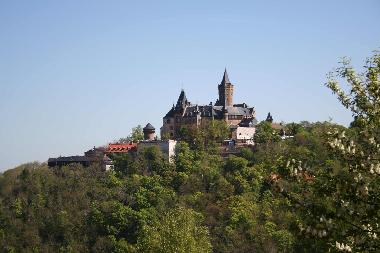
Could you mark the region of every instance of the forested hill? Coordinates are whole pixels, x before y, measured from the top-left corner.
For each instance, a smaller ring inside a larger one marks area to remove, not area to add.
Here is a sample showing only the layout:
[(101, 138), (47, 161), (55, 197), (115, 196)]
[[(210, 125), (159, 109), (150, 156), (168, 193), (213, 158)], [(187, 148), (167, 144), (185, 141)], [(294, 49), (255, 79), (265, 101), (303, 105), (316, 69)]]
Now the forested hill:
[[(380, 112), (380, 86), (379, 82), (380, 66), (380, 56), (376, 55), (368, 61), (365, 75), (359, 78), (346, 62), (335, 76), (330, 77), (327, 85), (338, 97), (344, 106), (352, 110), (355, 120), (348, 129), (328, 122), (291, 124), (286, 125), (286, 130), (295, 137), (282, 141), (267, 122), (261, 122), (257, 128), (255, 149), (242, 149), (240, 153), (225, 159), (220, 156), (218, 146), (226, 133), (224, 124), (214, 124), (196, 131), (186, 133), (187, 138), (178, 144), (173, 164), (168, 163), (156, 147), (147, 148), (135, 158), (130, 155), (114, 156), (115, 170), (106, 172), (95, 166), (84, 168), (78, 165), (51, 169), (44, 164), (30, 163), (5, 172), (0, 177), (0, 252), (195, 252), (380, 252), (380, 210)], [(346, 95), (336, 81), (340, 76), (347, 79), (353, 91)]]
[(225, 160), (219, 156), (216, 142), (212, 144), (211, 139), (224, 139), (217, 134), (224, 134), (223, 130), (215, 131), (211, 126), (198, 134), (197, 143), (180, 142), (174, 164), (167, 163), (158, 149), (152, 147), (134, 159), (131, 155), (115, 156), (115, 172), (104, 172), (97, 167), (84, 168), (78, 165), (52, 169), (43, 164), (31, 163), (6, 172), (1, 176), (0, 187), (1, 212), (0, 210), (2, 250), (56, 252), (60, 250), (64, 252), (126, 252), (130, 251), (151, 252), (248, 252), (262, 251), (266, 252), (300, 250), (319, 241), (299, 239), (297, 222), (300, 218), (293, 210), (293, 206), (273, 186), (271, 175), (279, 170), (286, 162), (288, 157), (296, 157), (312, 165), (318, 165), (329, 159), (325, 138), (325, 134), (333, 126), (329, 123), (303, 124), (291, 124), (288, 131), (295, 131), (295, 138), (284, 141), (280, 140), (268, 123), (259, 124), (258, 136), (262, 143), (255, 150), (243, 149), (238, 156), (231, 156)]

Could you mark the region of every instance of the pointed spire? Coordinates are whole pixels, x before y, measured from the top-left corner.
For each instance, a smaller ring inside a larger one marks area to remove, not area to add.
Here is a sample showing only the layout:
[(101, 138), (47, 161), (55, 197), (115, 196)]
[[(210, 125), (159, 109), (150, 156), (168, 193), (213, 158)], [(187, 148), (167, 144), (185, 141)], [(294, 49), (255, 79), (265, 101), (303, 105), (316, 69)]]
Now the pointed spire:
[(176, 109), (180, 109), (182, 108), (183, 110), (188, 102), (185, 94), (185, 93), (183, 89), (181, 89), (181, 92), (179, 97), (177, 101), (176, 108)]
[(273, 121), (273, 117), (270, 112), (269, 112), (267, 116), (266, 121), (272, 123)]
[(225, 69), (223, 77), (221, 84), (225, 84), (230, 83), (228, 84), (232, 83), (230, 82), (226, 68)]

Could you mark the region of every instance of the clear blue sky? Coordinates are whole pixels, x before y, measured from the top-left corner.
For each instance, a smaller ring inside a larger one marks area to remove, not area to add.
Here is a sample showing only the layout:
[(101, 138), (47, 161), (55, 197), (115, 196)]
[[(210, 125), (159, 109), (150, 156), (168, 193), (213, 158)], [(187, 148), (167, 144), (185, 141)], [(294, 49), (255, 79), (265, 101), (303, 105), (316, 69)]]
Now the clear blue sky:
[(158, 129), (161, 125), (163, 115), (168, 111), (183, 87), (189, 99), (195, 103), (206, 104), (217, 99), (217, 86), (226, 66), (231, 80), (235, 85), (235, 102), (245, 102), (256, 108), (258, 119), (262, 121), (270, 110), (277, 121), (323, 121), (331, 118), (338, 123), (347, 125), (350, 121), (350, 114), (343, 109), (328, 89), (324, 87), (326, 73), (336, 66), (341, 56), (351, 56), (356, 67), (362, 67), (365, 58), (380, 46), (380, 0), (358, 1), (220, 1), (80, 1), (76, 0), (54, 1), (0, 1), (0, 171), (28, 161), (46, 161), (49, 157), (80, 154), (94, 146), (101, 145), (129, 134), (132, 127), (150, 122)]

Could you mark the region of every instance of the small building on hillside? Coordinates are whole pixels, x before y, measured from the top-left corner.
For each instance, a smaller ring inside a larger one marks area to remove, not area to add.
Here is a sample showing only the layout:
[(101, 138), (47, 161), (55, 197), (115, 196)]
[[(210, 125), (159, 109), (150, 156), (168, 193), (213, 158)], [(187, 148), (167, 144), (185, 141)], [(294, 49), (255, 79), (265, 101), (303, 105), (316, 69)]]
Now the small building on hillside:
[(61, 156), (57, 158), (49, 158), (48, 161), (48, 166), (51, 167), (60, 167), (75, 163), (80, 164), (85, 167), (87, 167), (94, 164), (99, 164), (103, 168), (105, 169), (109, 167), (105, 165), (112, 165), (110, 162), (108, 157), (106, 157), (106, 148), (104, 147), (95, 147), (85, 152), (84, 151), (84, 156), (67, 156), (63, 157)]
[(175, 154), (175, 150), (177, 142), (176, 140), (157, 140), (155, 133), (155, 129), (149, 122), (143, 130), (144, 132), (144, 140), (139, 142), (137, 145), (137, 153), (141, 152), (144, 148), (145, 148), (153, 146), (157, 146), (161, 151), (169, 162), (173, 162), (172, 158)]
[(237, 126), (232, 132), (232, 140), (236, 140), (236, 144), (243, 144), (250, 145), (254, 145), (254, 137), (256, 130), (256, 128), (254, 127), (243, 127)]
[(93, 162), (94, 161), (90, 158), (85, 156), (71, 156), (63, 157), (61, 156), (57, 158), (49, 158), (48, 161), (48, 166), (51, 167), (60, 167), (75, 163), (80, 164), (85, 167), (86, 167), (90, 166), (91, 162)]
[(144, 148), (150, 147), (153, 146), (157, 146), (161, 151), (165, 157), (169, 162), (173, 162), (173, 158), (175, 154), (175, 152), (177, 141), (175, 140), (162, 140), (144, 141), (146, 140), (138, 142), (138, 146), (137, 153), (141, 152)]

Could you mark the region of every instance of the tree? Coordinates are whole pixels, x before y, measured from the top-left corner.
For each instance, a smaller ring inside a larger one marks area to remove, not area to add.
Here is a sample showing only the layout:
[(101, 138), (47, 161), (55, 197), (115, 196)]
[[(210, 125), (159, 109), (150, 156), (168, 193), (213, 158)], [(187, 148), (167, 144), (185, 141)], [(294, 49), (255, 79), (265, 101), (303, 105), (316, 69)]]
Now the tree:
[(188, 143), (191, 148), (199, 151), (204, 150), (208, 152), (213, 154), (218, 153), (218, 147), (223, 141), (229, 137), (230, 132), (228, 127), (225, 121), (217, 120), (213, 120), (208, 122), (207, 122), (198, 127), (190, 126), (183, 126), (178, 130), (177, 135), (178, 139), (182, 140)]
[(286, 134), (292, 136), (293, 136), (301, 132), (302, 131), (303, 131), (302, 125), (301, 124), (293, 123), (295, 122), (287, 124), (286, 123), (285, 130)]
[(186, 142), (180, 141), (176, 146), (176, 152), (174, 162), (175, 160), (176, 170), (179, 172), (184, 172), (188, 174), (189, 174), (194, 171), (195, 163), (193, 151), (190, 150), (189, 146)]
[(244, 170), (247, 166), (248, 165), (248, 161), (244, 158), (231, 155), (228, 158), (225, 165), (225, 171), (229, 172), (240, 171)]
[(133, 142), (137, 142), (144, 139), (143, 128), (142, 129), (141, 125), (136, 126), (138, 127), (133, 127), (132, 130), (131, 134), (125, 138), (120, 138), (118, 141), (118, 142), (123, 143)]
[(275, 129), (272, 128), (271, 123), (266, 121), (261, 121), (257, 126), (257, 128), (256, 133), (254, 138), (256, 144), (266, 144), (271, 142), (275, 142), (280, 140), (280, 137), (278, 133)]
[[(364, 74), (357, 74), (348, 60), (344, 59), (341, 66), (336, 71), (329, 74), (326, 86), (337, 96), (342, 105), (351, 111), (355, 119), (353, 124), (355, 128), (350, 131), (343, 131), (338, 128), (333, 129), (329, 134), (327, 141), (330, 147), (330, 153), (333, 157), (322, 164), (311, 168), (306, 168), (302, 161), (289, 161), (286, 169), (290, 172), (288, 180), (283, 180), (279, 185), (282, 192), (297, 205), (302, 218), (299, 227), (304, 236), (317, 238), (325, 243), (328, 247), (340, 251), (380, 252), (380, 114), (380, 55), (376, 53), (366, 61)], [(345, 92), (340, 84), (339, 79), (345, 79), (349, 89), (349, 93)], [(312, 180), (305, 180), (306, 174)]]
[(145, 139), (144, 138), (143, 130), (141, 126), (142, 125), (138, 125), (137, 127), (132, 128), (131, 138), (133, 142), (137, 142), (137, 141)]
[(211, 252), (212, 247), (211, 246), (208, 229), (200, 224), (200, 214), (190, 209), (180, 208), (175, 209), (167, 212), (161, 217), (160, 221), (156, 221), (152, 224), (144, 226), (139, 237), (138, 246), (140, 252), (153, 253), (202, 253)]

